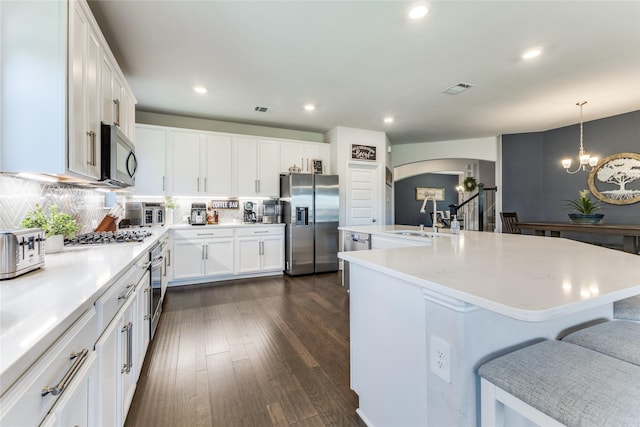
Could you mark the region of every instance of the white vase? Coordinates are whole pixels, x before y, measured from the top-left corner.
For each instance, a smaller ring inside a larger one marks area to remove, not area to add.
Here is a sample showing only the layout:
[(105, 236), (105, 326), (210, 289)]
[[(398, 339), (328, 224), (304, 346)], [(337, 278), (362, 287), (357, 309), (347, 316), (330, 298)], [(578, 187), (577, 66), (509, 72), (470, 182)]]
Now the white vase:
[(64, 235), (55, 235), (50, 237), (46, 238), (45, 245), (45, 254), (57, 253), (62, 251), (64, 246)]

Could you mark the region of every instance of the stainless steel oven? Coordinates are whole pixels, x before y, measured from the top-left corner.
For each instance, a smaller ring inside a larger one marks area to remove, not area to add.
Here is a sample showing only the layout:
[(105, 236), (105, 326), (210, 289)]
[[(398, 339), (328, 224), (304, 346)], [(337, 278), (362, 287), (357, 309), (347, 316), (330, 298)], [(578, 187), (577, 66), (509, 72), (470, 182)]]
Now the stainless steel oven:
[(150, 336), (153, 340), (162, 310), (163, 292), (164, 268), (165, 264), (163, 252), (165, 246), (163, 242), (159, 242), (150, 250), (150, 276), (151, 286), (150, 305), (151, 309)]

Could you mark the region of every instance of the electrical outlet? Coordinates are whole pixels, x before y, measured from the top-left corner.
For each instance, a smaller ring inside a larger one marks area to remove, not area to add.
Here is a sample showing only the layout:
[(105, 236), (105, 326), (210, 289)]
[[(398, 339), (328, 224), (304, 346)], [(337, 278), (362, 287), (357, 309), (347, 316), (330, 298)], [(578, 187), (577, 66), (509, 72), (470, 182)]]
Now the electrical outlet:
[(451, 345), (437, 336), (432, 335), (430, 341), (430, 363), (431, 371), (446, 382), (451, 384)]

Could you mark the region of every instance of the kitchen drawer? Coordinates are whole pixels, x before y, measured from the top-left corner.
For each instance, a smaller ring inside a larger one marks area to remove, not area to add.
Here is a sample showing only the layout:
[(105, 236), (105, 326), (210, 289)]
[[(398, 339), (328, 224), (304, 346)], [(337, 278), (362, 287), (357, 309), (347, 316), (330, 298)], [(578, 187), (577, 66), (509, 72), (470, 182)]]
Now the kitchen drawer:
[(266, 236), (283, 235), (284, 230), (283, 227), (278, 226), (268, 227), (250, 226), (245, 227), (237, 229), (236, 236), (240, 237), (253, 236), (258, 237), (262, 236)]
[[(39, 425), (64, 391), (47, 393), (43, 397), (43, 387), (54, 387), (61, 384), (64, 377), (69, 374), (66, 384), (68, 386), (90, 355), (97, 340), (96, 312), (93, 306), (63, 334), (53, 345), (0, 399), (0, 426), (32, 426)], [(87, 350), (83, 355), (72, 359), (73, 354), (80, 354)]]
[(146, 271), (148, 264), (144, 258), (138, 260), (134, 266), (133, 266), (116, 281), (95, 303), (97, 318), (98, 332), (100, 335), (114, 317), (118, 311), (124, 304), (128, 298), (134, 295), (136, 286)]
[(222, 228), (216, 228), (215, 226), (207, 227), (203, 227), (193, 226), (197, 228), (189, 229), (185, 229), (173, 230), (174, 234), (174, 239), (193, 239), (206, 238), (229, 237), (234, 237), (234, 228), (230, 228), (226, 227)]

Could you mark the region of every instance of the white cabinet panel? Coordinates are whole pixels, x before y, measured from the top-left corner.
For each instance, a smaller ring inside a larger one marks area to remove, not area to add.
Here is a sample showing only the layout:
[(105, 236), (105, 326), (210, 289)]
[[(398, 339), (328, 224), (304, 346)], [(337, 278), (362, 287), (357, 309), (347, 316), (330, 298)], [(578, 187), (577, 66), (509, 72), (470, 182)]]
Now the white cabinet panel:
[(98, 386), (97, 357), (95, 351), (90, 351), (85, 361), (68, 388), (57, 403), (53, 410), (55, 414), (56, 424), (61, 427), (74, 426), (85, 427), (98, 425), (96, 414), (97, 408), (100, 402), (96, 399)]
[(193, 278), (201, 278), (204, 274), (204, 267), (203, 265), (204, 251), (201, 240), (175, 240), (173, 244), (173, 257), (172, 261), (173, 275), (173, 279), (177, 280)]
[(236, 175), (236, 183), (235, 194), (240, 197), (247, 196), (251, 197), (257, 195), (258, 164), (257, 143), (257, 139), (236, 137), (234, 139), (234, 151), (235, 149), (234, 163)]
[(243, 274), (272, 271), (280, 271), (284, 270), (284, 230), (280, 227), (252, 227), (250, 228), (243, 228), (238, 230), (236, 240), (236, 274)]
[(207, 240), (204, 244), (205, 246), (205, 262), (204, 275), (207, 276), (230, 275), (234, 273), (234, 238), (219, 238)]
[(284, 235), (278, 236), (263, 237), (262, 260), (262, 264), (261, 268), (265, 271), (270, 270), (284, 270)]
[(280, 150), (280, 173), (289, 173), (289, 168), (293, 166), (300, 167), (302, 173), (314, 173), (314, 169), (313, 160), (321, 160), (323, 167), (323, 173), (327, 174), (329, 170), (330, 148), (329, 144), (319, 143), (288, 141), (282, 140)]
[(199, 133), (191, 131), (183, 131), (171, 130), (169, 133), (169, 153), (171, 177), (171, 194), (177, 196), (190, 196), (198, 194), (200, 190), (200, 175), (199, 171), (200, 157), (200, 137)]
[(251, 138), (236, 137), (234, 140), (235, 154), (234, 158), (236, 175), (236, 195), (240, 197), (251, 197), (255, 196), (266, 197), (279, 197), (279, 156), (280, 148), (278, 142), (270, 140), (259, 140)]
[(205, 195), (227, 197), (232, 194), (232, 138), (229, 136), (224, 136), (212, 134), (204, 134), (203, 139), (202, 159), (201, 172), (204, 182), (202, 190)]
[(97, 35), (90, 22), (87, 13), (79, 4), (74, 7), (70, 7), (70, 27), (69, 31), (71, 56), (70, 61), (72, 85), (71, 90), (69, 119), (70, 123), (69, 146), (69, 170), (82, 175), (96, 179), (100, 179), (100, 112), (99, 103), (100, 87), (98, 77), (98, 70), (101, 63), (101, 50)]
[(274, 141), (264, 141), (258, 141), (258, 191), (257, 194), (262, 197), (279, 197), (279, 156), (280, 150), (279, 143)]
[(165, 195), (167, 185), (166, 160), (167, 131), (163, 128), (151, 126), (136, 125), (136, 155), (138, 163), (138, 168), (135, 179), (135, 193), (139, 195)]

